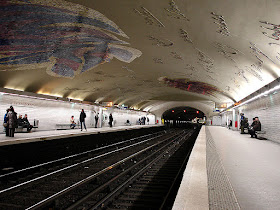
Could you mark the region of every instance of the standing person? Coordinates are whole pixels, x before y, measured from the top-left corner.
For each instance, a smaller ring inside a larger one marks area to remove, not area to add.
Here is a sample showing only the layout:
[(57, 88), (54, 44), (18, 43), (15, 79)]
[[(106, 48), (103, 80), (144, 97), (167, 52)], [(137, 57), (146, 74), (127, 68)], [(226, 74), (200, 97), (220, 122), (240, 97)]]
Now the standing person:
[(147, 123), (149, 126), (149, 118), (147, 116)]
[(7, 115), (7, 120), (8, 136), (10, 137), (14, 137), (15, 128), (17, 127), (17, 113), (15, 112), (13, 107), (11, 106)]
[(240, 124), (241, 134), (245, 134), (244, 130), (245, 126), (245, 120), (244, 113), (240, 113)]
[(77, 126), (76, 125), (75, 121), (74, 116), (71, 116), (70, 121), (70, 128), (73, 129)]
[(99, 113), (98, 112), (95, 116), (95, 128), (97, 128), (99, 116), (98, 117)]
[(4, 120), (3, 125), (5, 130), (6, 136), (9, 136), (8, 121), (8, 120), (7, 116), (9, 111), (11, 110), (9, 108), (8, 110), (7, 108), (6, 113), (4, 116)]
[(83, 130), (82, 127), (83, 129), (83, 125), (84, 123), (84, 127), (86, 131), (87, 131), (85, 123), (86, 114), (85, 113), (83, 108), (80, 114), (80, 117), (81, 131)]
[(111, 113), (109, 116), (109, 124), (111, 128), (113, 123), (113, 118)]

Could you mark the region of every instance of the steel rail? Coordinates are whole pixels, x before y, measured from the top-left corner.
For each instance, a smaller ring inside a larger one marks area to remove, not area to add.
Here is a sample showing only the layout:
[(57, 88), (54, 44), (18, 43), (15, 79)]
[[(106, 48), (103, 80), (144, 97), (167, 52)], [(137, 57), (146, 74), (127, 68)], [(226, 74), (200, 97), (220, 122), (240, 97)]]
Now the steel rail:
[[(100, 207), (109, 199), (115, 194), (121, 190), (126, 185), (134, 180), (143, 173), (152, 165), (156, 162), (166, 154), (166, 151), (169, 151), (173, 148), (169, 148), (163, 152), (156, 158), (149, 163), (135, 174), (128, 179), (119, 186), (113, 191), (105, 197), (92, 207), (90, 208), (93, 209), (98, 209), (96, 208)], [(163, 148), (168, 146), (173, 143), (176, 139), (174, 139), (174, 140), (166, 145), (165, 145), (161, 148), (160, 149), (153, 153), (153, 155)], [(182, 136), (180, 136), (176, 137), (179, 138)], [(173, 145), (174, 147), (177, 145)], [(183, 138), (179, 139), (181, 140)]]
[[(134, 141), (138, 139), (140, 139), (147, 136), (153, 135), (155, 134), (148, 134), (143, 136), (137, 137), (120, 142), (112, 144), (98, 148), (91, 150), (86, 151), (81, 153), (76, 154), (65, 157), (55, 160), (44, 163), (29, 167), (15, 171), (0, 175), (0, 178), (6, 177), (7, 176), (16, 174), (22, 172), (37, 168), (43, 166), (58, 162), (72, 158), (89, 153), (104, 149), (109, 147), (116, 146), (116, 145), (125, 143), (130, 141)], [(156, 132), (155, 135), (161, 132), (163, 131), (158, 131), (160, 132)]]
[[(107, 167), (96, 173), (91, 175), (84, 179), (79, 181), (72, 185), (62, 190), (35, 204), (25, 209), (28, 210), (39, 208), (54, 200), (63, 195), (71, 190), (75, 189), (77, 187), (90, 181), (99, 175), (100, 175), (109, 170), (123, 163), (128, 160), (129, 160), (138, 155), (153, 147), (157, 146), (157, 145), (162, 143), (163, 142), (159, 142), (155, 144), (154, 144), (127, 157)], [(166, 141), (173, 137), (170, 137), (165, 140)]]
[(153, 137), (140, 142), (138, 142), (134, 144), (126, 146), (122, 148), (117, 149), (113, 151), (108, 152), (97, 156), (83, 161), (69, 166), (63, 168), (52, 172), (39, 177), (33, 179), (19, 184), (2, 190), (1, 189), (0, 194), (4, 193), (22, 186), (39, 180), (47, 177), (58, 173), (75, 167), (86, 163), (99, 158), (112, 154), (131, 147), (136, 146), (140, 144), (144, 143), (153, 139), (157, 137)]

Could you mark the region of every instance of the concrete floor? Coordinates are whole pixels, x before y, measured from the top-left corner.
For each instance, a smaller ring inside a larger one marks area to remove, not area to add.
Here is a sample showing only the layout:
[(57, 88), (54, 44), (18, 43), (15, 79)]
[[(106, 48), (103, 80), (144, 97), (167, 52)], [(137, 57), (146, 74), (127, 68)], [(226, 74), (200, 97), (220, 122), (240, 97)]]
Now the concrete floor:
[(111, 127), (95, 128), (88, 128), (87, 131), (78, 129), (61, 130), (39, 131), (33, 131), (30, 133), (25, 132), (21, 133), (15, 133), (15, 137), (6, 137), (4, 133), (0, 133), (0, 146), (15, 144), (31, 142), (50, 140), (70, 137), (77, 136), (94, 134), (99, 133), (113, 132), (117, 131), (133, 129), (138, 129), (157, 126), (162, 126), (160, 125), (134, 125), (132, 126), (121, 126), (115, 127), (109, 128)]
[(236, 196), (241, 209), (251, 210), (280, 210), (280, 204), (280, 145), (271, 141), (254, 139), (255, 138), (250, 138), (250, 135), (242, 135), (237, 131), (228, 130), (227, 128), (215, 126), (207, 126), (210, 132), (216, 145), (217, 151), (227, 174)]

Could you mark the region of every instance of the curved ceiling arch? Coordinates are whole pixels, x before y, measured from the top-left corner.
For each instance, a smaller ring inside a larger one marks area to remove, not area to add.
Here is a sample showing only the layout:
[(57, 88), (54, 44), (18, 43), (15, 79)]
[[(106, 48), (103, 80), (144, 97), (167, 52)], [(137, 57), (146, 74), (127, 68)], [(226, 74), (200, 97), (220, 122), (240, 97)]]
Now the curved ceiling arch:
[[(135, 1), (125, 0), (121, 2), (113, 0), (5, 0), (0, 2), (1, 31), (0, 54), (0, 87), (21, 90), (28, 92), (45, 94), (95, 102), (112, 102), (144, 109), (151, 100), (159, 103), (182, 101), (203, 103), (200, 101), (225, 102), (236, 102), (276, 79), (280, 76), (280, 35), (279, 18), (280, 2), (273, 0), (260, 1), (248, 0), (225, 1), (221, 0), (171, 0)], [(145, 109), (153, 110), (155, 105)], [(206, 113), (211, 113), (205, 106)]]

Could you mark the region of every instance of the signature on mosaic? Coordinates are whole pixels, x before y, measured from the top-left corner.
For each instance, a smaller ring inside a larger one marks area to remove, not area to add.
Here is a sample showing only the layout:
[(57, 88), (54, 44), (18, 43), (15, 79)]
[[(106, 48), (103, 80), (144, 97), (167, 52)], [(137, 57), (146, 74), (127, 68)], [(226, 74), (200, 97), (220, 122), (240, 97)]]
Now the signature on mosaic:
[(0, 44), (0, 68), (9, 68), (9, 70), (24, 70), (42, 68), (46, 68), (48, 74), (53, 76), (70, 78), (87, 71), (99, 65), (110, 61), (114, 57), (121, 61), (129, 63), (142, 54), (139, 50), (124, 46), (123, 45), (128, 43), (117, 38), (114, 34), (127, 38), (129, 37), (113, 22), (100, 13), (92, 9), (76, 4), (61, 0), (54, 1), (50, 0), (4, 0), (0, 2), (1, 20), (0, 25), (1, 29), (0, 34), (3, 38)]

